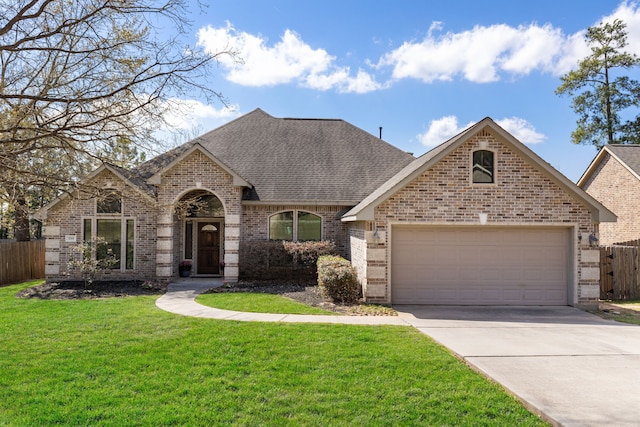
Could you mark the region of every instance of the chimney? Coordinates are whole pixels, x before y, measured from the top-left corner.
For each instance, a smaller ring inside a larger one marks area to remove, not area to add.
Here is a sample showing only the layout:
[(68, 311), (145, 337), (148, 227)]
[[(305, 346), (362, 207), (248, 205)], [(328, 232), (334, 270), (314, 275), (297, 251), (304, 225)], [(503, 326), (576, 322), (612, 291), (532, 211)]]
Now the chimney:
[(383, 127), (381, 125), (379, 128), (379, 138), (382, 139), (382, 131)]

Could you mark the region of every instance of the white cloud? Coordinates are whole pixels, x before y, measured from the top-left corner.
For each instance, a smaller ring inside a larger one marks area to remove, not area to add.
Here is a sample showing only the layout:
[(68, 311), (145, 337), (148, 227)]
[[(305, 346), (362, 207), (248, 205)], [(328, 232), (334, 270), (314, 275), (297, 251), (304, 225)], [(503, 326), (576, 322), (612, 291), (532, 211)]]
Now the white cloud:
[(285, 31), (279, 42), (271, 45), (263, 37), (237, 31), (229, 22), (225, 28), (203, 27), (198, 32), (198, 44), (204, 47), (205, 51), (212, 55), (225, 50), (232, 49), (237, 52), (243, 63), (239, 64), (233, 61), (231, 57), (223, 55), (218, 57), (219, 62), (228, 70), (227, 79), (235, 83), (246, 86), (271, 86), (296, 82), (303, 86), (324, 91), (334, 89), (340, 92), (351, 92), (362, 93), (378, 89), (380, 86), (371, 75), (361, 70), (353, 78), (348, 67), (339, 67), (334, 64), (336, 58), (323, 49), (315, 49), (305, 43), (298, 34), (290, 30)]
[(423, 133), (417, 136), (418, 140), (424, 145), (428, 147), (433, 147), (442, 143), (456, 135), (470, 125), (461, 128), (458, 124), (458, 120), (456, 116), (447, 116), (431, 121), (427, 130)]
[(534, 25), (513, 27), (503, 24), (487, 26), (477, 26), (472, 29), (458, 33), (449, 32), (439, 37), (434, 33), (442, 28), (441, 23), (433, 23), (426, 37), (421, 41), (406, 42), (397, 49), (385, 54), (378, 63), (378, 67), (389, 66), (393, 68), (392, 75), (394, 79), (413, 78), (429, 83), (437, 80), (448, 81), (460, 75), (467, 80), (478, 83), (498, 81), (501, 73), (528, 74), (535, 70), (554, 71), (556, 64), (560, 60), (565, 39), (561, 30), (547, 24), (542, 26)]
[[(628, 35), (627, 39), (628, 45), (628, 51), (640, 55), (640, 5), (634, 1), (623, 1), (611, 15), (603, 17), (601, 21), (604, 22), (611, 22), (616, 19), (619, 19), (625, 22)], [(593, 24), (599, 24), (599, 22)]]
[(172, 98), (163, 105), (164, 112), (163, 116), (164, 122), (147, 123), (158, 146), (148, 147), (150, 157), (173, 147), (186, 142), (241, 115), (236, 107), (217, 109), (210, 105), (194, 100)]
[(179, 130), (181, 131), (202, 128), (207, 130), (217, 126), (239, 115), (236, 107), (217, 109), (212, 106), (196, 100), (175, 99), (171, 99), (168, 103), (166, 112), (163, 116), (167, 124), (163, 127), (169, 130)]
[[(498, 81), (509, 76), (521, 76), (533, 73), (549, 73), (555, 76), (560, 76), (575, 68), (578, 62), (590, 53), (584, 38), (586, 28), (569, 35), (551, 24), (532, 24), (515, 26), (504, 24), (477, 26), (461, 32), (446, 32), (443, 22), (433, 21), (423, 39), (407, 41), (380, 57), (376, 62), (365, 60), (363, 64), (350, 66), (338, 63), (336, 56), (322, 48), (315, 48), (306, 43), (297, 32), (287, 29), (277, 41), (271, 42), (263, 36), (236, 30), (231, 23), (219, 28), (207, 26), (198, 30), (198, 44), (217, 59), (226, 72), (226, 79), (241, 85), (258, 87), (291, 84), (322, 91), (334, 90), (341, 93), (366, 93), (386, 88), (398, 80), (415, 79), (427, 83), (452, 80), (461, 78), (474, 83), (486, 83)], [(627, 23), (629, 50), (640, 55), (640, 6), (638, 1), (622, 1), (613, 13), (592, 24), (620, 19)], [(244, 61), (238, 64), (231, 55), (218, 54), (232, 49)], [(382, 83), (387, 77), (390, 70), (391, 81)]]
[[(431, 121), (428, 128), (424, 133), (417, 135), (417, 139), (424, 145), (428, 147), (434, 147), (448, 140), (474, 124), (474, 121), (463, 126), (459, 126), (457, 116), (446, 116), (432, 121)], [(533, 125), (522, 118), (514, 117), (500, 119), (495, 122), (520, 141), (526, 144), (533, 144), (541, 142), (547, 138), (544, 135), (536, 131)]]
[[(560, 29), (549, 24), (541, 25), (534, 24), (514, 27), (503, 24), (487, 26), (477, 26), (470, 30), (457, 33), (449, 32), (438, 35), (443, 28), (442, 22), (433, 22), (423, 40), (406, 42), (396, 49), (383, 56), (377, 64), (378, 68), (391, 66), (393, 79), (413, 78), (428, 83), (436, 81), (449, 81), (460, 76), (471, 82), (482, 83), (497, 81), (505, 74), (526, 75), (536, 71), (549, 73), (560, 76), (575, 68), (578, 62), (590, 53), (584, 37), (586, 29), (567, 35)], [(640, 55), (640, 5), (634, 1), (623, 1), (611, 15), (604, 17), (593, 25), (620, 19), (627, 24), (629, 51)]]
[(521, 142), (527, 144), (534, 144), (542, 142), (546, 139), (546, 136), (536, 131), (533, 125), (524, 119), (516, 117), (512, 117), (499, 120), (496, 120), (496, 123), (503, 128)]
[[(628, 45), (626, 51), (640, 55), (640, 6), (637, 2), (623, 1), (613, 13), (602, 18), (596, 22), (592, 23), (592, 26), (599, 25), (604, 22), (613, 22), (616, 18), (625, 22), (628, 35), (627, 39)], [(562, 44), (560, 54), (557, 59), (553, 71), (554, 75), (562, 75), (577, 67), (578, 62), (588, 56), (591, 52), (584, 38), (586, 33), (586, 29), (574, 34), (567, 36)]]

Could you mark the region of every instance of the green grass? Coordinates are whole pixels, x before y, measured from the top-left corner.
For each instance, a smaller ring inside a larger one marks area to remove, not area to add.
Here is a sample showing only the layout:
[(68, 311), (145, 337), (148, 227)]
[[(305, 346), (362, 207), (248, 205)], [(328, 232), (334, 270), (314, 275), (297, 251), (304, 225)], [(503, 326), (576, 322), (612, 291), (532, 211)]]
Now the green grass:
[(250, 426), (340, 426), (344, 425), (391, 426), (423, 425), (428, 426), (545, 425), (499, 386), (483, 378), (424, 335), (409, 327), (254, 323), (188, 318), (157, 310), (154, 296), (82, 301), (20, 300), (14, 296), (25, 284), (0, 288), (0, 426), (92, 425), (195, 426), (227, 425)]
[(306, 305), (285, 297), (278, 295), (262, 293), (229, 292), (231, 293), (214, 293), (197, 295), (196, 301), (201, 304), (212, 307), (228, 310), (247, 312), (287, 314), (326, 314), (335, 315), (337, 313)]
[(605, 311), (600, 310), (594, 314), (596, 314), (606, 319), (631, 324), (640, 325), (640, 301), (636, 300), (614, 300), (612, 301), (607, 301), (607, 303), (612, 305), (616, 309)]

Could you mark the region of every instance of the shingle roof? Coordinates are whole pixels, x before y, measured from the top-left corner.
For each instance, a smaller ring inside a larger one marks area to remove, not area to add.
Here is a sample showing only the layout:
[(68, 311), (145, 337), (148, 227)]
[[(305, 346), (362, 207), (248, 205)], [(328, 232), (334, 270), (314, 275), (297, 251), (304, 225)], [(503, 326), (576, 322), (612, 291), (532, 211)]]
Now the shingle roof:
[(614, 144), (612, 145), (607, 145), (606, 148), (610, 151), (623, 162), (638, 175), (640, 176), (640, 145), (628, 145)]
[(257, 108), (252, 112), (207, 133), (185, 144), (159, 156), (139, 166), (135, 171), (145, 178), (150, 177), (197, 143), (247, 181), (254, 186), (245, 199), (267, 202), (337, 202), (355, 205), (414, 159), (411, 155), (342, 120), (334, 119), (303, 119), (275, 118)]

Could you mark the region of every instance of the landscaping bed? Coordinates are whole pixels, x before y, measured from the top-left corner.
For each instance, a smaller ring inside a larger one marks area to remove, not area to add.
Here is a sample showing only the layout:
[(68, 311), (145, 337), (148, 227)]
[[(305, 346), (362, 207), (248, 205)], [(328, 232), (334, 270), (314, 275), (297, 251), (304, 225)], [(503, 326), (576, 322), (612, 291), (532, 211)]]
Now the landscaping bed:
[(262, 281), (242, 281), (238, 283), (210, 289), (208, 293), (238, 292), (257, 293), (267, 293), (280, 295), (310, 306), (317, 307), (326, 310), (348, 315), (360, 315), (364, 316), (377, 315), (389, 315), (393, 316), (398, 315), (396, 311), (390, 307), (371, 304), (367, 304), (361, 301), (353, 304), (341, 304), (332, 302), (328, 297), (324, 296), (317, 285), (298, 283), (266, 282)]
[[(237, 292), (277, 294), (307, 305), (338, 313), (350, 315), (397, 315), (396, 311), (389, 307), (367, 304), (360, 302), (353, 304), (336, 304), (322, 294), (318, 286), (309, 283), (289, 282), (251, 281), (242, 281), (238, 283), (210, 289), (208, 293)], [(82, 281), (65, 281), (58, 283), (45, 283), (22, 290), (16, 295), (20, 298), (56, 299), (61, 300), (110, 298), (119, 297), (149, 295), (160, 295), (166, 293), (167, 285), (162, 283), (147, 281), (97, 281), (88, 286)]]
[(86, 285), (84, 281), (65, 281), (57, 283), (46, 283), (25, 289), (16, 294), (20, 298), (29, 298), (52, 299), (66, 300), (75, 299), (91, 299), (121, 297), (147, 295), (158, 295), (166, 293), (167, 285), (158, 282), (140, 281), (98, 281), (94, 282), (90, 285)]

